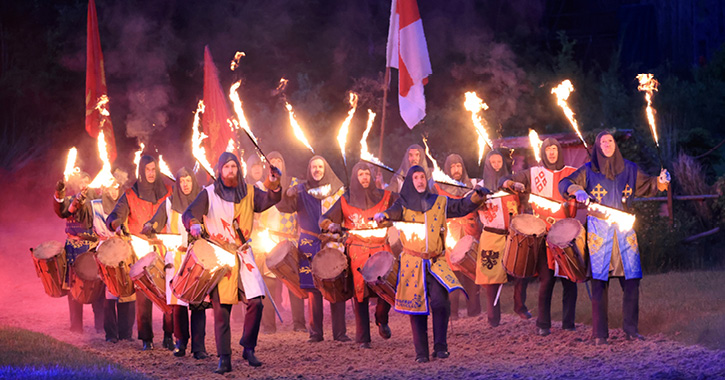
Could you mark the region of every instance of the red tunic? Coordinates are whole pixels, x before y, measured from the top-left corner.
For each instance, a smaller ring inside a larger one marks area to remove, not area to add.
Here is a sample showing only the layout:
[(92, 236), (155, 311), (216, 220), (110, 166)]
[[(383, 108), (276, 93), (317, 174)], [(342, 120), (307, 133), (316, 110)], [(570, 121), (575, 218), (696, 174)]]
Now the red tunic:
[(163, 205), (166, 198), (170, 196), (172, 189), (170, 185), (164, 185), (167, 191), (166, 194), (155, 203), (143, 200), (137, 196), (135, 192), (131, 189), (126, 190), (126, 197), (128, 202), (129, 210), (127, 221), (129, 232), (138, 234), (141, 233), (144, 223), (152, 219), (158, 208)]
[[(479, 226), (476, 220), (476, 212), (474, 211), (463, 217), (457, 218), (447, 218), (448, 227), (448, 231), (456, 241), (465, 236), (469, 235), (477, 237), (480, 235), (480, 231)], [(452, 199), (462, 199), (464, 196), (456, 196), (447, 192), (440, 187), (437, 182), (433, 185), (439, 194)], [(454, 247), (446, 247), (451, 249)]]

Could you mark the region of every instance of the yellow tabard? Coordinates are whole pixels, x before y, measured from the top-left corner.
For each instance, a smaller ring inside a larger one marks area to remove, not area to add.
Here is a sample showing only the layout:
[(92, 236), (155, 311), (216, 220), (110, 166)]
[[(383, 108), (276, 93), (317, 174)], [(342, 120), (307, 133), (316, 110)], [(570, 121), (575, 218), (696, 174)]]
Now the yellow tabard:
[(442, 256), (443, 250), (443, 238), (446, 233), (446, 215), (447, 197), (439, 196), (432, 208), (424, 213), (404, 209), (403, 222), (424, 223), (426, 232), (424, 239), (407, 237), (401, 232), (401, 241), (405, 249), (425, 253), (430, 253), (433, 259), (429, 260), (402, 252), (396, 292), (395, 310), (407, 314), (429, 314), (429, 309), (425, 284), (425, 272), (429, 271), (449, 292), (457, 288), (463, 290), (460, 283), (446, 261)]
[(507, 282), (507, 275), (502, 263), (503, 253), (506, 242), (506, 235), (497, 234), (484, 230), (481, 234), (476, 267), (476, 284), (486, 285), (491, 284), (501, 284)]

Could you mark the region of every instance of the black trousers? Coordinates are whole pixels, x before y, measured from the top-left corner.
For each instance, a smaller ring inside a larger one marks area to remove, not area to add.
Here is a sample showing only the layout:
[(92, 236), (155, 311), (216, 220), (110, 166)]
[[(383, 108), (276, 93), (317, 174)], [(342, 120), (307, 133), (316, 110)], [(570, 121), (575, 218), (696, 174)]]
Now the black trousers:
[(494, 305), (499, 288), (503, 284), (490, 284), (481, 286), (486, 291), (487, 310), (487, 320), (490, 325), (494, 326), (498, 326), (500, 323), (501, 308), (501, 304), (500, 300)]
[[(426, 271), (425, 278), (428, 298), (432, 316), (434, 343), (433, 351), (448, 351), (447, 340), (447, 330), (450, 314), (450, 306), (449, 295), (447, 289), (437, 281), (429, 271)], [(429, 357), (429, 349), (427, 327), (428, 315), (410, 315), (411, 326), (416, 357)]]
[[(472, 280), (460, 272), (454, 271), (456, 276), (461, 283), (468, 297), (466, 301), (467, 315), (471, 317), (479, 315), (482, 311), (480, 299), (480, 286), (478, 285)], [(451, 317), (457, 317), (460, 303), (461, 303), (461, 298), (466, 298), (461, 291), (455, 291), (450, 294), (451, 312)]]
[(304, 299), (300, 298), (296, 295), (290, 290), (288, 290), (291, 311), (293, 323), (294, 328), (306, 328), (305, 314), (304, 309)]
[[(593, 338), (608, 338), (608, 291), (609, 281), (604, 281), (592, 279), (591, 284), (592, 300), (592, 312)], [(623, 291), (623, 304), (622, 308), (623, 318), (623, 329), (625, 333), (632, 335), (638, 333), (639, 293), (640, 279), (626, 279), (622, 277), (618, 277), (620, 285)]]
[[(357, 298), (353, 298), (353, 307), (356, 323), (356, 343), (367, 343), (371, 342), (369, 303), (369, 298), (364, 298), (362, 302), (357, 302)], [(387, 325), (389, 321), (389, 313), (392, 307), (387, 302), (380, 298), (377, 298), (377, 302), (375, 312), (376, 325)]]
[[(554, 275), (554, 271), (549, 269), (547, 260), (546, 251), (539, 258), (538, 263), (539, 283), (538, 304), (538, 315), (536, 324), (538, 328), (547, 329), (551, 329), (551, 306), (553, 291), (557, 279)], [(577, 284), (565, 278), (560, 278), (562, 286), (562, 328), (575, 328), (575, 316), (577, 297), (578, 293), (577, 288)]]
[[(69, 310), (71, 330), (83, 330), (83, 304), (75, 300), (70, 293), (67, 296)], [(98, 332), (103, 328), (104, 322), (104, 310), (105, 292), (101, 292), (99, 297), (91, 304), (94, 316), (94, 327)]]
[[(152, 325), (152, 317), (153, 303), (141, 292), (136, 291), (136, 318), (138, 335), (138, 339), (144, 341), (152, 341), (154, 336)], [(165, 337), (172, 336), (174, 331), (173, 324), (173, 317), (171, 313), (167, 313), (163, 315), (163, 329)]]
[(206, 314), (205, 309), (191, 310), (191, 326), (189, 322), (189, 308), (185, 306), (173, 305), (172, 309), (174, 332), (174, 336), (180, 343), (181, 347), (186, 348), (191, 337), (191, 353), (202, 352), (206, 352), (205, 345)]
[(509, 277), (509, 281), (514, 283), (514, 292), (513, 296), (514, 300), (514, 313), (522, 313), (529, 312), (525, 304), (526, 303), (528, 282), (529, 283), (532, 278), (515, 278)]
[(282, 283), (278, 279), (269, 277), (263, 277), (265, 283), (272, 297), (272, 300), (268, 297), (264, 297), (263, 302), (264, 307), (261, 324), (262, 330), (266, 333), (272, 333), (276, 332), (276, 313), (272, 301), (273, 299), (278, 308), (281, 304), (282, 300)]
[(135, 301), (119, 303), (117, 299), (104, 299), (104, 328), (106, 336), (106, 339), (112, 339), (127, 340), (132, 339), (132, 329), (134, 324), (135, 314)]
[[(218, 289), (216, 286), (210, 294), (214, 313), (214, 325), (216, 346), (218, 355), (231, 355), (231, 338), (230, 317), (232, 305), (220, 303)], [(254, 349), (257, 343), (260, 326), (263, 311), (262, 296), (247, 300), (247, 306), (244, 321), (243, 334), (240, 343), (246, 349)]]
[[(310, 307), (310, 317), (309, 332), (310, 338), (323, 338), (323, 296), (318, 290), (314, 289), (315, 290), (308, 290), (309, 296), (308, 298)], [(330, 306), (332, 325), (333, 339), (337, 340), (346, 335), (345, 306), (345, 302), (334, 303), (330, 302)]]

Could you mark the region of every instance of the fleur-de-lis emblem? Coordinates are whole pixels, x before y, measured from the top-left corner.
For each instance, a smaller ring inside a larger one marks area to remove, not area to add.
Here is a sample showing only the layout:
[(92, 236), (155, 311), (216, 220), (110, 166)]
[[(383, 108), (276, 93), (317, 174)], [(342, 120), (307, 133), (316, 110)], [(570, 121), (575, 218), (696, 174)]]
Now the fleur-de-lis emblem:
[(489, 223), (490, 223), (494, 220), (495, 220), (497, 212), (498, 212), (498, 205), (493, 204), (489, 204), (488, 207), (487, 207), (483, 210), (484, 216)]
[(308, 238), (302, 238), (301, 241), (301, 245), (308, 245), (312, 246), (313, 244), (313, 240)]

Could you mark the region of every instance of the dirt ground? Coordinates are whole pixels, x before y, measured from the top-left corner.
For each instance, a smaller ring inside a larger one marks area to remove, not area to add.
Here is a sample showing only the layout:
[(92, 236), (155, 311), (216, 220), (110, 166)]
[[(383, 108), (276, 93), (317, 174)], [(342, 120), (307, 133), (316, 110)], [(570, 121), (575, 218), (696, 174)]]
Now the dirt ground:
[[(354, 379), (467, 378), (528, 379), (593, 378), (708, 379), (725, 378), (725, 350), (712, 350), (697, 346), (688, 346), (671, 340), (662, 335), (648, 335), (646, 341), (625, 342), (621, 330), (612, 330), (609, 346), (588, 345), (591, 327), (579, 323), (575, 332), (565, 332), (556, 321), (549, 337), (534, 336), (535, 322), (504, 314), (500, 327), (492, 328), (480, 317), (462, 318), (452, 322), (448, 338), (450, 357), (423, 364), (416, 364), (408, 317), (391, 311), (392, 338), (384, 341), (373, 328), (372, 350), (360, 349), (354, 342), (342, 343), (332, 341), (329, 314), (325, 321), (325, 341), (314, 344), (307, 343), (306, 333), (292, 332), (289, 311), (284, 311), (285, 322), (273, 335), (260, 335), (257, 356), (265, 364), (259, 368), (249, 367), (241, 356), (241, 347), (237, 343), (243, 330), (239, 321), (232, 324), (233, 370), (225, 378)], [(93, 316), (89, 305), (85, 307), (84, 334), (70, 333), (67, 300), (47, 297), (35, 273), (28, 248), (47, 240), (63, 240), (63, 222), (51, 213), (51, 187), (42, 189), (46, 197), (35, 197), (21, 208), (0, 211), (0, 315), (0, 325), (20, 327), (39, 332), (97, 354), (154, 378), (221, 378), (212, 373), (217, 363), (211, 311), (208, 311), (206, 349), (213, 356), (205, 360), (195, 360), (190, 355), (177, 359), (168, 351), (161, 348), (161, 313), (154, 309), (155, 351), (142, 352), (140, 341), (109, 343), (93, 329)], [(347, 319), (348, 335), (354, 338), (354, 318), (348, 302)], [(529, 308), (535, 308), (535, 300), (529, 299)]]

